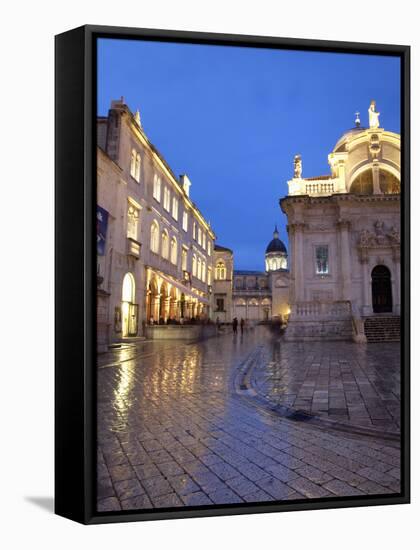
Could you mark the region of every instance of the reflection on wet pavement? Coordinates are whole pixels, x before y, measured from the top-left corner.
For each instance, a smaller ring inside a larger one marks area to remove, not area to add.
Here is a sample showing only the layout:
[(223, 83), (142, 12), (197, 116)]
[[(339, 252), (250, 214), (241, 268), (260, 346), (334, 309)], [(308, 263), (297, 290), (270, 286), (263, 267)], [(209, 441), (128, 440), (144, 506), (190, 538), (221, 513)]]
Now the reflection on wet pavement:
[[(303, 357), (298, 347), (287, 349), (278, 346), (277, 340), (264, 326), (245, 332), (244, 336), (227, 334), (198, 343), (146, 341), (111, 351), (98, 358), (98, 511), (113, 511), (123, 509), (145, 509), (298, 499), (399, 492), (399, 447), (375, 438), (348, 437), (267, 415), (263, 409), (251, 406), (233, 391), (232, 380), (239, 364), (257, 349), (263, 349), (263, 360), (255, 370), (255, 386), (271, 399), (278, 399), (291, 389), (299, 396), (299, 387), (304, 387), (308, 375), (295, 374), (287, 364), (307, 364), (311, 376), (315, 376), (315, 366), (319, 361), (318, 378), (324, 384), (325, 357), (313, 349), (310, 360)], [(361, 367), (372, 387), (386, 393), (390, 387), (381, 377), (375, 358), (367, 353), (367, 368)], [(338, 363), (345, 396), (352, 391), (345, 363), (340, 363), (340, 353), (327, 352)], [(337, 372), (332, 360), (330, 371), (335, 381)], [(358, 365), (363, 365), (363, 358), (358, 357)]]

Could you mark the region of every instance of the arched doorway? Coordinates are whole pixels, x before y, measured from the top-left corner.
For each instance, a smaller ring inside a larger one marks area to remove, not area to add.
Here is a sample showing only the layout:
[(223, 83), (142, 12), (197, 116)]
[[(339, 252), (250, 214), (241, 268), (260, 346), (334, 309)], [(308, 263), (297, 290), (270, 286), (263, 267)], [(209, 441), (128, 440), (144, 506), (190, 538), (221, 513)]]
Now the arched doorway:
[(124, 337), (137, 335), (138, 327), (138, 304), (135, 303), (135, 279), (131, 273), (127, 273), (124, 277), (123, 281), (122, 290), (122, 336)]
[(377, 265), (372, 271), (372, 307), (374, 313), (381, 313), (392, 312), (392, 299), (391, 276), (389, 269), (383, 265)]
[(146, 319), (148, 324), (153, 324), (158, 321), (158, 315), (156, 312), (158, 301), (158, 289), (157, 284), (155, 278), (152, 278), (149, 284), (147, 291)]

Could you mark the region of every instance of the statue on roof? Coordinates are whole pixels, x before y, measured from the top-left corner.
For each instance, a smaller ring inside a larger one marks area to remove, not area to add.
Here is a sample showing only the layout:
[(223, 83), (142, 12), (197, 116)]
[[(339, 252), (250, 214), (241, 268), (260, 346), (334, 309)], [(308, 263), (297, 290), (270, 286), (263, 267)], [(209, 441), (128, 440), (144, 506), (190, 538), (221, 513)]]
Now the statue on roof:
[(372, 128), (379, 128), (379, 119), (380, 113), (376, 111), (376, 103), (373, 99), (368, 110), (369, 116), (369, 127)]
[(300, 179), (302, 176), (302, 162), (301, 155), (297, 154), (294, 158), (294, 178), (296, 178)]

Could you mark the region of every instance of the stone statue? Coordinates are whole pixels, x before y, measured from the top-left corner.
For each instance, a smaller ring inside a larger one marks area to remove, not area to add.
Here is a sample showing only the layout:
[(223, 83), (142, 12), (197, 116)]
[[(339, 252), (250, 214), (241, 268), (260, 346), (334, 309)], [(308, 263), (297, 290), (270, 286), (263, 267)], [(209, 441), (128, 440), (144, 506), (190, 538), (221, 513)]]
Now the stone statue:
[(294, 160), (294, 178), (298, 178), (300, 179), (302, 175), (302, 164), (301, 155), (295, 155)]
[(380, 113), (376, 111), (376, 103), (373, 99), (368, 110), (369, 118), (369, 127), (372, 128), (379, 128), (379, 119)]
[(377, 220), (374, 225), (376, 237), (376, 240), (379, 245), (384, 244), (385, 240), (386, 240), (384, 232), (384, 223), (381, 221)]
[(369, 230), (364, 229), (360, 232), (359, 245), (362, 246), (370, 246), (375, 243), (375, 238)]
[(388, 232), (388, 237), (392, 244), (400, 244), (400, 235), (399, 233), (394, 226), (392, 227), (391, 228), (389, 234)]

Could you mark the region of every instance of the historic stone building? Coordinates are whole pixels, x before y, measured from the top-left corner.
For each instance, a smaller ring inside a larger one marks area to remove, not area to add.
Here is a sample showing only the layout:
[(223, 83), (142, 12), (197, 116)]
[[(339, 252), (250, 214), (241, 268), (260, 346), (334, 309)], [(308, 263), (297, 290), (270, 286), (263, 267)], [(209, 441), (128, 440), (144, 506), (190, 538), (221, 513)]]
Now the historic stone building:
[(366, 334), (380, 332), (391, 334), (400, 313), (400, 135), (379, 128), (379, 116), (372, 101), (369, 111), (369, 127), (362, 127), (358, 114), (355, 126), (340, 138), (328, 158), (331, 169), (331, 175), (302, 178), (302, 159), (298, 154), (295, 158), (294, 176), (288, 183), (289, 195), (280, 200), (281, 209), (287, 216), (292, 261), (290, 268), (290, 303), (291, 311), (286, 337), (290, 340), (329, 338), (334, 339), (353, 338), (358, 341), (366, 341)]
[(243, 319), (252, 322), (265, 322), (274, 320), (285, 321), (289, 312), (289, 302), (288, 281), (289, 277), (286, 245), (279, 239), (279, 234), (276, 226), (273, 236), (266, 249), (265, 258), (266, 271), (234, 270), (234, 260), (233, 251), (215, 244), (214, 265), (213, 300), (213, 318), (225, 323), (231, 322), (235, 316), (238, 320)]
[(143, 334), (146, 324), (167, 323), (210, 316), (210, 294), (215, 234), (190, 196), (190, 181), (186, 175), (176, 177), (162, 156), (148, 139), (142, 127), (139, 113), (132, 114), (123, 99), (113, 102), (107, 116), (98, 118), (97, 184), (98, 282), (98, 342), (100, 349), (108, 342)]

